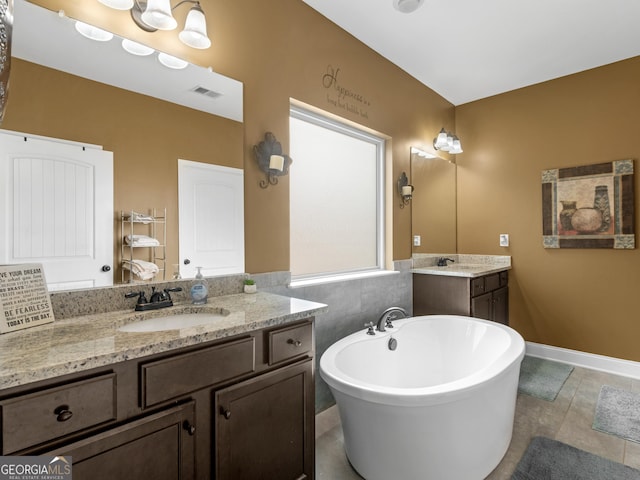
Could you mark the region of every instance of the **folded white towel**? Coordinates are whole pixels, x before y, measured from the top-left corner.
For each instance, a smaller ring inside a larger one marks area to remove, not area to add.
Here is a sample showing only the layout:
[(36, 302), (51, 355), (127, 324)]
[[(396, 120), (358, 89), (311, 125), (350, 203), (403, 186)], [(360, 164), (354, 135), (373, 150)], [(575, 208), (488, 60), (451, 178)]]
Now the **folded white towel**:
[(159, 267), (154, 263), (136, 259), (132, 260), (123, 260), (123, 268), (131, 271), (135, 275), (143, 280), (149, 280), (153, 278), (159, 271)]
[(128, 245), (133, 246), (159, 246), (160, 242), (156, 239), (145, 235), (125, 235), (125, 241)]
[(143, 214), (133, 211), (131, 213), (131, 219), (135, 222), (140, 222), (146, 224), (151, 223), (149, 222), (153, 221), (153, 217), (149, 215)]

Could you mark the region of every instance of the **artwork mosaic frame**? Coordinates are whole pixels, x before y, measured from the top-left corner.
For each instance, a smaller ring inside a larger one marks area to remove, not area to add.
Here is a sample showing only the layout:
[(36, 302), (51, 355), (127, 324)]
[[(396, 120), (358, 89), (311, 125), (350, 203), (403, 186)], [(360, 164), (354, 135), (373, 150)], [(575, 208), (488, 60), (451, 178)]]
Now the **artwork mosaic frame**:
[(628, 159), (591, 165), (547, 170), (542, 171), (542, 188), (543, 244), (544, 248), (598, 248), (635, 249), (634, 210), (634, 160)]

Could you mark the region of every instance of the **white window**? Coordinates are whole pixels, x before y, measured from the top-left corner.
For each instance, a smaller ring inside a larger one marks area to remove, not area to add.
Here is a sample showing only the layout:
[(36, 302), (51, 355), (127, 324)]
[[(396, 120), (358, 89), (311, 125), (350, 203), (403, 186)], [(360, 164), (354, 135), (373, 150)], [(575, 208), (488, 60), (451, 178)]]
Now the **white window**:
[(293, 105), (290, 111), (290, 155), (293, 161), (290, 171), (290, 263), (293, 280), (297, 280), (378, 271), (384, 269), (384, 182), (383, 175), (385, 140), (371, 134)]

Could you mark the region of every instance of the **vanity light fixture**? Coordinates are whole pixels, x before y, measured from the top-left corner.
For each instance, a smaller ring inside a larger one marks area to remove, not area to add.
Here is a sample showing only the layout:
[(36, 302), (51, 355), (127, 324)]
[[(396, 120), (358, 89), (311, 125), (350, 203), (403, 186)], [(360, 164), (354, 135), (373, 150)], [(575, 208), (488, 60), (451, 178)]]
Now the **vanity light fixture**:
[(411, 201), (414, 188), (409, 182), (405, 172), (402, 172), (398, 180), (398, 191), (401, 197), (402, 201), (400, 204), (400, 208), (404, 208)]
[(160, 30), (174, 30), (177, 26), (177, 22), (172, 13), (179, 6), (186, 3), (193, 4), (186, 17), (184, 28), (178, 35), (180, 41), (186, 45), (196, 49), (207, 49), (212, 45), (207, 33), (206, 18), (203, 10), (198, 0), (181, 0), (175, 6), (171, 7), (170, 0), (149, 0), (145, 1), (139, 0), (97, 0), (101, 3), (111, 8), (119, 10), (130, 10), (131, 16), (135, 24), (144, 31), (153, 32)]
[(75, 25), (75, 29), (82, 35), (89, 39), (97, 41), (104, 42), (110, 41), (113, 37), (112, 33), (93, 26), (76, 20)]
[(166, 54), (162, 52), (158, 52), (158, 61), (166, 67), (177, 70), (183, 69), (188, 66), (188, 62), (179, 58)]
[(259, 184), (261, 188), (266, 188), (270, 185), (275, 185), (279, 182), (277, 177), (287, 175), (288, 169), (293, 160), (287, 155), (282, 153), (281, 143), (277, 141), (275, 135), (270, 132), (266, 132), (263, 140), (259, 144), (254, 146), (254, 153), (259, 167), (266, 175), (266, 179), (261, 180)]
[(438, 135), (434, 140), (433, 145), (436, 150), (441, 150), (447, 152), (451, 154), (457, 154), (463, 152), (459, 138), (456, 135), (446, 131), (443, 127)]
[(152, 54), (156, 51), (152, 48), (147, 46), (131, 40), (125, 38), (122, 41), (122, 46), (124, 50), (133, 55), (142, 56), (147, 56)]
[(414, 154), (421, 158), (430, 159), (437, 158), (437, 156), (429, 152), (427, 152), (419, 148), (415, 147), (410, 147), (410, 152), (413, 156)]

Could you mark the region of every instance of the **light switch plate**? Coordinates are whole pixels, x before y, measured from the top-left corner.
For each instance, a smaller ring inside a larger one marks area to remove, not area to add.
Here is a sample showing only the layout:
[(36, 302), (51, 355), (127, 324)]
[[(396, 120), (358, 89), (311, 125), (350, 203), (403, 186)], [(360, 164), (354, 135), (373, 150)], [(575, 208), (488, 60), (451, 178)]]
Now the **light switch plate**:
[(508, 247), (509, 245), (509, 235), (507, 234), (500, 234), (499, 237), (499, 245), (503, 247)]
[(421, 244), (421, 236), (419, 235), (414, 235), (413, 238), (413, 246), (420, 246)]

